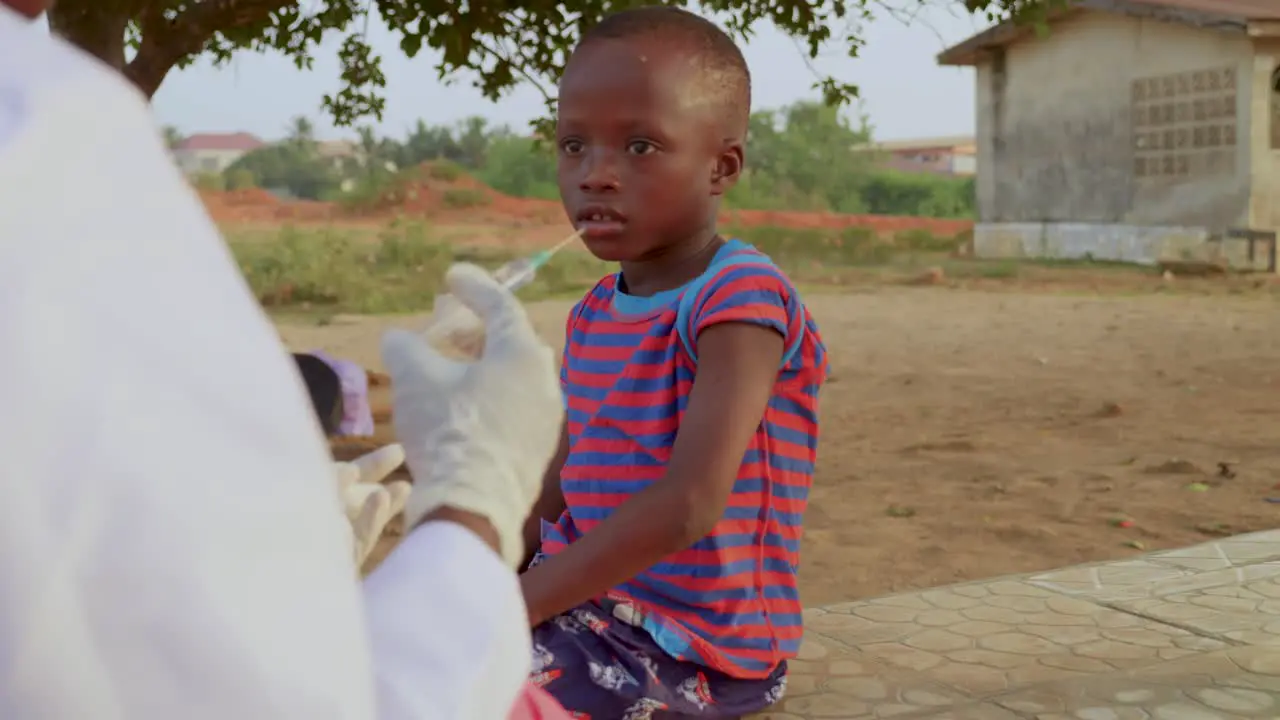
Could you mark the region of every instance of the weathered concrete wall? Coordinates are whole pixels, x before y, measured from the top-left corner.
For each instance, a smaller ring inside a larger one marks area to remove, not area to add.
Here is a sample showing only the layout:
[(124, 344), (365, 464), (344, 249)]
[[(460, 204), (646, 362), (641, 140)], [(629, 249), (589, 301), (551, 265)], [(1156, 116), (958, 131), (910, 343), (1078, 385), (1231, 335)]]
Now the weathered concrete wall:
[[(1246, 35), (1102, 13), (1083, 13), (1055, 24), (1047, 35), (1019, 42), (977, 69), (980, 220), (987, 222), (1072, 222), (1201, 227), (1239, 226), (1248, 222), (1250, 201), (1249, 114), (1254, 67), (1252, 43)], [(1209, 72), (1214, 84), (1210, 136), (1204, 111)], [(1193, 74), (1202, 91), (1197, 96), (1191, 87)]]
[(1042, 258), (1072, 260), (1088, 259), (1129, 262), (1151, 266), (1161, 261), (1210, 261), (1236, 269), (1263, 271), (1267, 269), (1269, 251), (1261, 244), (1257, 245), (1254, 259), (1249, 261), (1247, 240), (1219, 238), (1211, 242), (1212, 233), (1204, 228), (1191, 226), (1156, 226), (1103, 223), (978, 223), (974, 229), (974, 254), (986, 258)]
[(1251, 190), (1250, 227), (1280, 229), (1280, 94), (1273, 90), (1273, 75), (1280, 66), (1280, 36), (1255, 39), (1255, 56), (1251, 67), (1253, 91), (1249, 114), (1251, 126), (1250, 140), (1255, 160), (1251, 167)]
[(1158, 227), (1095, 223), (979, 223), (974, 230), (974, 253), (981, 257), (1115, 260), (1152, 265), (1163, 259), (1183, 259), (1203, 246), (1209, 237), (1205, 229), (1193, 227)]

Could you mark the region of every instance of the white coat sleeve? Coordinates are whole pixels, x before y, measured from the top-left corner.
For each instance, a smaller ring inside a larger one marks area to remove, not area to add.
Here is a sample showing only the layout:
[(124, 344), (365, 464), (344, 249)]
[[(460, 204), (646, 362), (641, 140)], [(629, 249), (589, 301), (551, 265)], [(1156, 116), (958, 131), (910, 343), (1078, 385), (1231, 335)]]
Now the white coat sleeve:
[[(359, 585), (353, 577), (330, 463), (301, 386), (274, 331), (259, 309), (200, 203), (169, 160), (142, 99), (113, 75), (44, 37), (26, 44), (0, 32), (0, 463), (0, 718), (124, 720), (373, 720), (375, 700)], [(45, 72), (40, 84), (19, 76)]]
[(470, 531), (446, 522), (428, 522), (409, 535), (365, 582), (366, 609), (373, 649), (380, 720), (504, 720), (527, 679), (532, 663), (527, 613), (516, 575)]

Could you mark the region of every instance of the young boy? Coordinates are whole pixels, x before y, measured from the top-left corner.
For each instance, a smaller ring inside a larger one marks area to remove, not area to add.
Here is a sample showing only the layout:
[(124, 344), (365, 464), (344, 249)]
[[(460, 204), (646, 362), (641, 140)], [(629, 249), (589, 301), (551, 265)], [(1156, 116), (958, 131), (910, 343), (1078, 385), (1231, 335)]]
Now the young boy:
[(767, 257), (745, 243), (720, 238), (715, 229), (719, 199), (741, 176), (750, 100), (750, 78), (744, 59), (730, 38), (710, 22), (681, 9), (648, 6), (611, 15), (587, 33), (570, 59), (560, 85), (557, 131), (559, 182), (564, 206), (594, 256), (621, 264), (621, 273), (604, 278), (570, 313), (562, 371), (567, 407), (566, 432), (525, 538), (541, 551), (521, 578), (534, 632), (534, 680), (579, 718), (639, 720), (652, 717), (731, 718), (762, 709), (782, 697), (787, 659), (795, 656), (802, 634), (796, 575), (801, 524), (815, 463), (818, 390), (826, 375), (825, 348), (794, 287)]

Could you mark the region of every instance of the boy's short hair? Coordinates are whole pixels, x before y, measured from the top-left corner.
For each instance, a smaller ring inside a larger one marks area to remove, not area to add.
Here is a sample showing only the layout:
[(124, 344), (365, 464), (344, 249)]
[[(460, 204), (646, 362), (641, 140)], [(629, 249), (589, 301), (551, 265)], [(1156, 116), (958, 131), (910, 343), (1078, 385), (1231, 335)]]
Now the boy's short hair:
[(735, 133), (745, 134), (750, 113), (751, 95), (751, 75), (743, 54), (731, 37), (713, 22), (681, 8), (666, 6), (643, 6), (608, 15), (585, 32), (579, 44), (579, 48), (600, 40), (653, 36), (674, 44), (690, 56), (698, 68), (696, 81), (702, 92), (722, 110), (722, 115)]
[(307, 389), (318, 421), (325, 435), (330, 436), (337, 434), (344, 415), (344, 404), (340, 377), (330, 365), (315, 355), (294, 352), (293, 357)]

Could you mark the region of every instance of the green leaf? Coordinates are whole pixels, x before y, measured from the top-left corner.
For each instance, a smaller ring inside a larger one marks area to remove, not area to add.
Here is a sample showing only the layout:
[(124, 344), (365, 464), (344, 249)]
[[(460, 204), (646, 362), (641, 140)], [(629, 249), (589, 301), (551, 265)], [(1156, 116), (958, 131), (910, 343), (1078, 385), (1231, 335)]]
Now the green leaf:
[(420, 50), (422, 45), (422, 37), (412, 34), (406, 34), (401, 40), (400, 45), (402, 52), (409, 58), (415, 57)]

